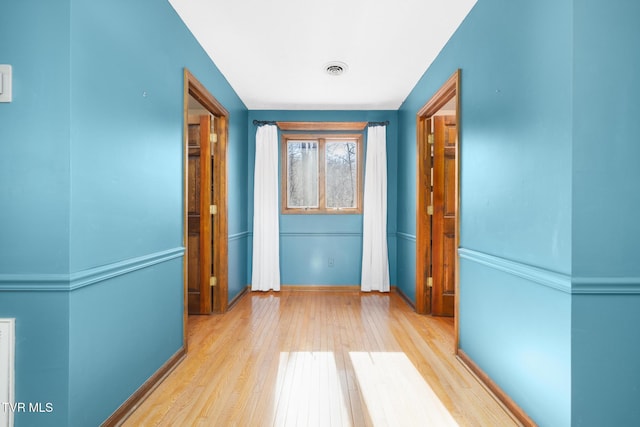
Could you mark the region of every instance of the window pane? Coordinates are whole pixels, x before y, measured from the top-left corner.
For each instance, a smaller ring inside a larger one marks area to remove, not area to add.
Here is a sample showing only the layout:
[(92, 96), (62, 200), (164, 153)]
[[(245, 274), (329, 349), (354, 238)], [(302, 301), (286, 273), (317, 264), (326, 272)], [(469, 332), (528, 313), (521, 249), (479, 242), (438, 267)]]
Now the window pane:
[(325, 157), (326, 163), (326, 202), (327, 208), (357, 208), (357, 193), (358, 189), (357, 176), (357, 145), (355, 141), (326, 142), (326, 153)]
[(287, 188), (288, 192), (287, 201), (288, 208), (316, 208), (319, 206), (318, 187), (318, 150), (319, 146), (317, 141), (288, 141), (287, 146)]

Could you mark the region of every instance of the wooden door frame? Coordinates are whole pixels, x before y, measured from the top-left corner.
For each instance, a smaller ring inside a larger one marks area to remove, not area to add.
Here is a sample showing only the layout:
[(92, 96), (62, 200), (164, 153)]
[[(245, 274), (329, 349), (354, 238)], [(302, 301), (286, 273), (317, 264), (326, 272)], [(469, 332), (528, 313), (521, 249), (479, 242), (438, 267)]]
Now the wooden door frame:
[[(423, 261), (429, 257), (431, 249), (431, 225), (422, 219), (427, 217), (427, 208), (429, 204), (422, 189), (429, 185), (426, 169), (430, 162), (430, 154), (425, 150), (428, 145), (428, 134), (425, 130), (425, 124), (448, 102), (455, 96), (456, 100), (456, 120), (458, 124), (456, 129), (458, 141), (456, 145), (455, 187), (457, 193), (455, 199), (456, 220), (455, 227), (455, 239), (456, 251), (459, 246), (460, 236), (460, 161), (459, 157), (460, 131), (460, 81), (461, 72), (459, 68), (417, 113), (416, 117), (417, 163), (416, 173), (417, 177), (416, 216), (416, 312), (420, 314), (429, 314), (431, 302), (426, 283), (428, 272), (428, 265)], [(455, 348), (457, 353), (458, 343), (459, 257), (456, 252), (455, 261), (455, 295), (454, 313), (455, 335)]]
[[(217, 199), (211, 202), (217, 205), (217, 213), (213, 222), (215, 240), (212, 263), (216, 272), (217, 283), (213, 291), (213, 303), (209, 302), (208, 311), (222, 313), (227, 310), (228, 302), (228, 223), (227, 200), (227, 161), (228, 127), (229, 113), (194, 76), (186, 67), (184, 72), (183, 143), (183, 189), (184, 193), (183, 202), (183, 244), (186, 249), (188, 240), (188, 205), (187, 200), (188, 194), (188, 107), (189, 95), (195, 99), (213, 115), (218, 118), (218, 126), (215, 130), (219, 138), (215, 145), (214, 160), (214, 193)], [(186, 250), (183, 258), (184, 316), (184, 340), (186, 349), (188, 309), (188, 283), (187, 254)], [(200, 192), (210, 192), (212, 188), (203, 188)]]

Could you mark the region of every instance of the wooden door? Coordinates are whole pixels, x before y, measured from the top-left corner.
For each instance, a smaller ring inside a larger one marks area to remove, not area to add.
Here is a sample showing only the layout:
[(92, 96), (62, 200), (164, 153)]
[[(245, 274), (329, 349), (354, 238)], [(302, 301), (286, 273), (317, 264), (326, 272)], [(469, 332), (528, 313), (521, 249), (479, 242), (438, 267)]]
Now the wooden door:
[(455, 116), (435, 116), (431, 119), (433, 124), (432, 165), (433, 211), (432, 220), (432, 248), (431, 271), (432, 277), (431, 302), (431, 311), (432, 315), (449, 316), (454, 316), (455, 294), (455, 283), (457, 247), (456, 230), (457, 216), (457, 129)]
[(416, 241), (416, 311), (421, 314), (427, 314), (431, 312), (431, 273), (432, 247), (431, 243), (432, 227), (432, 218), (430, 214), (433, 205), (432, 182), (432, 146), (429, 142), (429, 135), (431, 135), (432, 124), (432, 118), (418, 118), (418, 160), (417, 171), (418, 175)]
[(210, 139), (212, 120), (211, 115), (202, 115), (188, 121), (188, 168), (187, 197), (188, 232), (187, 252), (188, 312), (194, 314), (206, 314), (211, 312), (212, 300), (210, 281), (212, 269), (212, 258), (211, 249), (214, 236), (212, 232), (210, 207), (211, 203), (211, 146)]
[(216, 268), (217, 263), (216, 238), (218, 237), (217, 228), (217, 223), (216, 219), (217, 215), (218, 204), (216, 188), (217, 183), (216, 176), (216, 159), (215, 155), (216, 151), (215, 146), (218, 138), (216, 130), (219, 119), (214, 116), (211, 117), (208, 139), (210, 143), (209, 162), (210, 171), (208, 184), (210, 208), (209, 213), (210, 225), (211, 229), (210, 238), (208, 242), (210, 261), (208, 270), (210, 290), (212, 303), (211, 310), (213, 310), (213, 305), (215, 300), (214, 289), (217, 285)]

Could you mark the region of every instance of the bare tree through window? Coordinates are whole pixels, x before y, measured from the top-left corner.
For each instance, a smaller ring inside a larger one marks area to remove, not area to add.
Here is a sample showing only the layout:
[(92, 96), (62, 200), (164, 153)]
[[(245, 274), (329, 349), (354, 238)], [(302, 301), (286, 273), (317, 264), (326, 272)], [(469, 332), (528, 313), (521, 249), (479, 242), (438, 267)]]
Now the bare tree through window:
[(357, 146), (355, 142), (344, 141), (336, 142), (326, 142), (325, 156), (326, 166), (325, 174), (326, 178), (326, 204), (327, 208), (353, 208), (357, 206)]
[(287, 144), (288, 195), (288, 207), (304, 208), (305, 207), (318, 207), (318, 141), (289, 141)]
[(295, 135), (283, 135), (282, 155), (283, 179), (282, 187), (283, 193), (283, 213), (359, 213), (361, 209), (361, 179), (362, 173), (361, 154), (362, 135), (314, 134), (297, 134)]

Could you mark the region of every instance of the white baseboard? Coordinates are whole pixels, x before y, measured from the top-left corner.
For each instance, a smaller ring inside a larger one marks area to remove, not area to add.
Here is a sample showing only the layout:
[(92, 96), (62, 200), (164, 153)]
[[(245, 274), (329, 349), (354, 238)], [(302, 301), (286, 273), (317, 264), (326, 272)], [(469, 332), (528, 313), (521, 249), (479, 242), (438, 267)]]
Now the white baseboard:
[(15, 402), (14, 391), (14, 368), (15, 346), (15, 319), (10, 318), (0, 319), (0, 427), (13, 427), (14, 423), (14, 411), (12, 406)]

